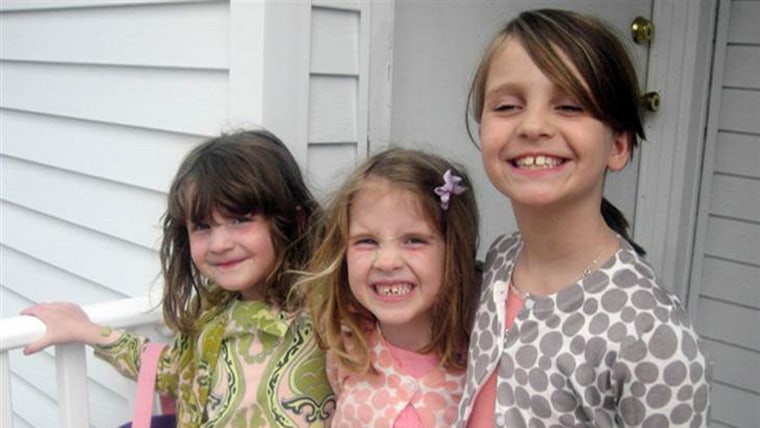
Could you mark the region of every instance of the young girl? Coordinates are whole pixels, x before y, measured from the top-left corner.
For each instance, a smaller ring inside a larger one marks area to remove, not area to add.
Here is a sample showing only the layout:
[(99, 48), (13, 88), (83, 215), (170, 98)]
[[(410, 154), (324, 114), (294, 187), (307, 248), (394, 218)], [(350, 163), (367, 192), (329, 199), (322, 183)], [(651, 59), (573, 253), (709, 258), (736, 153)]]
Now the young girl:
[(660, 286), (651, 267), (641, 257), (642, 251), (629, 237), (623, 215), (603, 198), (605, 172), (621, 170), (628, 162), (639, 137), (644, 138), (639, 109), (639, 92), (634, 68), (620, 40), (598, 20), (566, 11), (539, 10), (524, 12), (504, 27), (486, 51), (472, 86), (470, 96), (472, 115), (478, 123), (484, 169), (493, 185), (510, 200), (520, 233), (496, 239), (487, 255), (480, 304), (475, 319), (468, 358), (467, 379), (459, 411), (459, 425), (473, 427), (498, 426), (705, 426), (709, 401), (707, 365), (697, 337), (677, 299)]
[[(335, 401), (324, 373), (324, 354), (315, 343), (311, 321), (285, 301), (293, 282), (292, 269), (302, 269), (311, 245), (306, 225), (321, 211), (306, 187), (294, 158), (280, 140), (266, 131), (247, 131), (212, 139), (191, 151), (179, 168), (168, 195), (168, 207), (163, 219), (164, 235), (160, 254), (164, 279), (163, 313), (167, 325), (179, 333), (171, 346), (164, 349), (158, 368), (157, 391), (177, 396), (177, 418), (179, 427), (269, 426), (274, 427), (317, 426), (326, 424)], [(22, 313), (39, 317), (48, 327), (44, 336), (24, 350), (28, 355), (56, 342), (79, 341), (95, 347), (95, 353), (132, 379), (137, 377), (140, 352), (147, 338), (93, 324), (77, 305), (59, 304), (33, 306)]]
[(349, 177), (338, 192), (327, 214), (326, 236), (314, 253), (309, 276), (303, 281), (308, 287), (310, 304), (321, 343), (328, 348), (328, 378), (338, 397), (333, 427), (448, 427), (454, 422), (463, 380), (466, 348), (477, 295), (478, 274), (475, 266), (478, 214), (470, 181), (463, 170), (436, 156), (403, 149), (390, 149), (369, 158)]

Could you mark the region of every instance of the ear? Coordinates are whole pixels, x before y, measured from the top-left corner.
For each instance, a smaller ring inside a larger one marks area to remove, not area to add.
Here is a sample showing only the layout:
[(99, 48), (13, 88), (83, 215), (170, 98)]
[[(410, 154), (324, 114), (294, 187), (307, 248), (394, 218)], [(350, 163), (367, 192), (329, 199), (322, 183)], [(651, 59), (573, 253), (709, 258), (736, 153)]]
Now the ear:
[(615, 132), (613, 138), (611, 150), (607, 162), (607, 169), (614, 171), (618, 171), (624, 168), (630, 159), (631, 147), (631, 136), (630, 132)]

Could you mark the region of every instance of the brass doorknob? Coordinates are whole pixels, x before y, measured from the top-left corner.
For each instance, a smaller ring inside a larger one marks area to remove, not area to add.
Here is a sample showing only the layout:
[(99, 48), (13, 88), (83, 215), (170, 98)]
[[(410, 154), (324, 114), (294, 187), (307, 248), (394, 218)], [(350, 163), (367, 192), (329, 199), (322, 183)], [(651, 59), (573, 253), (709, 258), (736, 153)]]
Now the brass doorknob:
[(639, 44), (643, 44), (650, 43), (654, 38), (655, 29), (652, 21), (644, 17), (638, 16), (633, 21), (631, 24), (632, 37), (635, 43)]
[(642, 97), (642, 103), (646, 110), (650, 112), (655, 112), (659, 110), (661, 103), (661, 97), (660, 92), (655, 91), (645, 93)]

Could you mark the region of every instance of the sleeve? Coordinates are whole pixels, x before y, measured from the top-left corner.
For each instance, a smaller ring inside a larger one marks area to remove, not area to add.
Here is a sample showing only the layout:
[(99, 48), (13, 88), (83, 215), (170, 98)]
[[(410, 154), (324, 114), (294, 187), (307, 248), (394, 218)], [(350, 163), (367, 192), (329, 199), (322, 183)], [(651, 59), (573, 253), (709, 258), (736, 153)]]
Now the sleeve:
[(97, 345), (93, 346), (95, 355), (113, 366), (120, 374), (136, 381), (139, 371), (139, 363), (140, 353), (145, 343), (149, 340), (142, 336), (129, 332), (123, 332), (119, 338), (111, 343), (103, 345)]
[[(109, 344), (94, 346), (94, 354), (115, 368), (119, 373), (128, 378), (136, 381), (139, 371), (140, 355), (144, 346), (148, 341), (146, 337), (130, 332), (124, 332), (117, 340)], [(179, 369), (189, 355), (188, 349), (190, 345), (188, 338), (183, 335), (177, 335), (172, 343), (163, 349), (158, 365), (156, 385), (156, 391), (161, 394), (177, 395), (179, 374)]]
[(701, 348), (699, 338), (691, 327), (686, 312), (676, 304), (667, 315), (651, 324), (651, 328), (637, 337), (630, 336), (623, 341), (620, 354), (613, 367), (612, 379), (617, 391), (617, 420), (626, 426), (680, 426), (707, 427), (710, 401), (709, 393), (712, 370), (708, 360)]

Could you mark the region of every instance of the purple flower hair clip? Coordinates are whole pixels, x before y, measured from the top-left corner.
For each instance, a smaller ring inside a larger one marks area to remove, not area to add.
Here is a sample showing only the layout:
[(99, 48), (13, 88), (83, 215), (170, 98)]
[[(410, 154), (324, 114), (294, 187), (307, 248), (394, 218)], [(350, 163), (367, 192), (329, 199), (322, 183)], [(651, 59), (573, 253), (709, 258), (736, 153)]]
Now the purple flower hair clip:
[(440, 197), (440, 205), (443, 210), (447, 210), (449, 206), (449, 202), (452, 194), (454, 195), (458, 195), (466, 191), (466, 187), (461, 185), (462, 178), (453, 174), (452, 170), (448, 169), (443, 175), (444, 184), (435, 188), (433, 192)]

